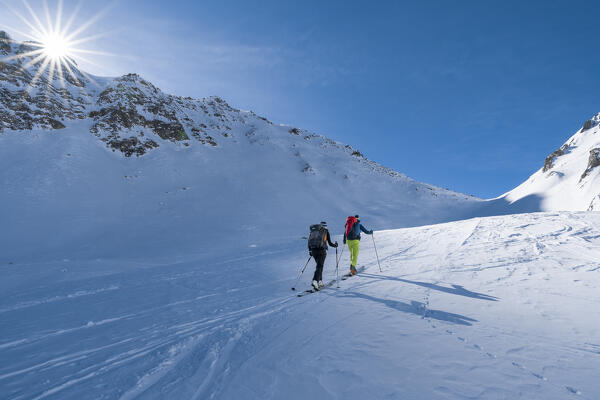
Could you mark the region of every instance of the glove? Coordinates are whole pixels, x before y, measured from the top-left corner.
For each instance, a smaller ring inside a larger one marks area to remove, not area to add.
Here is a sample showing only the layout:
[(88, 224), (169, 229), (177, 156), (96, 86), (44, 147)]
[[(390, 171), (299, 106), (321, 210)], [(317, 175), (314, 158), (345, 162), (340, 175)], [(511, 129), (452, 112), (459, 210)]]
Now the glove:
[(371, 236), (373, 234), (373, 230), (372, 229), (369, 233)]
[(338, 247), (338, 243), (336, 240), (335, 245), (334, 247), (337, 248)]
[(346, 244), (346, 240), (345, 237), (343, 240), (343, 244)]

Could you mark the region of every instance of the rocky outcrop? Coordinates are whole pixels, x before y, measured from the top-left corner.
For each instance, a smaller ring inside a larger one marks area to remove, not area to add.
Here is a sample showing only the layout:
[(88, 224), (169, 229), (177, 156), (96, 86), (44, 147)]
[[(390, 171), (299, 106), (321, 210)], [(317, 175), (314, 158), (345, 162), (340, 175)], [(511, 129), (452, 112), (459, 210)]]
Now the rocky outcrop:
[(600, 166), (600, 148), (595, 148), (591, 150), (590, 149), (590, 153), (587, 167), (586, 169), (581, 176), (580, 181), (581, 182), (595, 167)]
[(594, 197), (590, 203), (589, 207), (588, 207), (587, 211), (600, 211), (600, 194)]
[(11, 49), (11, 40), (7, 33), (3, 31), (0, 31), (0, 54), (4, 55), (8, 55), (10, 53)]
[[(197, 141), (200, 145), (217, 146), (243, 139), (256, 146), (269, 143), (273, 122), (250, 111), (241, 111), (232, 107), (220, 97), (212, 96), (198, 100), (188, 97), (167, 95), (154, 85), (136, 74), (129, 74), (113, 79), (91, 77), (72, 65), (68, 71), (63, 67), (62, 78), (49, 68), (43, 68), (44, 60), (37, 60), (29, 53), (37, 48), (31, 43), (15, 43), (4, 33), (0, 31), (0, 131), (28, 131), (36, 129), (52, 130), (63, 129), (73, 120), (86, 120), (89, 124), (89, 131), (112, 151), (121, 153), (126, 157), (141, 156), (166, 143), (188, 146)], [(368, 160), (356, 149), (294, 127), (288, 127), (288, 133), (303, 141), (310, 141), (323, 148), (336, 147), (353, 156), (356, 162), (364, 163), (391, 175), (396, 173)], [(305, 174), (315, 174), (314, 169), (306, 162), (300, 167)]]
[[(89, 117), (93, 118), (94, 122), (90, 131), (100, 137), (108, 138), (108, 143), (122, 143), (121, 136), (128, 136), (127, 141), (132, 138), (131, 134), (142, 137), (146, 134), (148, 130), (154, 133), (164, 140), (176, 141), (189, 140), (184, 128), (177, 118), (174, 111), (168, 106), (171, 101), (168, 96), (164, 96), (156, 87), (134, 74), (129, 74), (115, 80), (111, 86), (101, 92), (96, 103), (99, 109), (89, 113)], [(147, 147), (141, 147), (135, 153), (140, 155), (141, 150)]]
[(137, 156), (140, 156), (146, 153), (147, 151), (160, 146), (154, 141), (150, 139), (147, 139), (142, 142), (141, 140), (136, 137), (131, 137), (123, 139), (113, 137), (109, 139), (103, 139), (107, 144), (113, 151), (117, 150), (121, 152), (127, 157), (129, 157), (134, 154)]
[(543, 172), (546, 172), (553, 168), (556, 158), (557, 158), (563, 155), (568, 151), (569, 147), (567, 144), (565, 144), (548, 156), (545, 160), (543, 168)]
[(597, 114), (597, 115), (590, 119), (586, 121), (580, 131), (581, 132), (587, 131), (587, 130), (591, 129), (600, 124), (600, 114)]
[[(7, 130), (21, 130), (44, 129), (48, 130), (61, 129), (65, 127), (65, 120), (73, 120), (86, 118), (85, 108), (91, 103), (88, 97), (82, 90), (69, 90), (58, 83), (58, 76), (49, 72), (36, 76), (36, 71), (41, 67), (42, 59), (33, 64), (31, 57), (23, 56), (35, 48), (25, 43), (20, 45), (14, 44), (5, 32), (0, 32), (0, 54), (4, 55), (4, 61), (0, 61), (0, 132)], [(83, 88), (83, 75), (76, 70), (72, 70), (71, 81), (79, 81), (79, 89)]]

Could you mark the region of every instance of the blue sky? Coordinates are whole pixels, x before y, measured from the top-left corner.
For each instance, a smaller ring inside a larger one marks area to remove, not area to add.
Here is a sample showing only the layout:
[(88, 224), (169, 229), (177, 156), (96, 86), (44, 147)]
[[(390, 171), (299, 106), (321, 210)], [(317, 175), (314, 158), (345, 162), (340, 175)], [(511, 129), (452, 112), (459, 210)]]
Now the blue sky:
[[(590, 1), (460, 1), (269, 1), (115, 1), (107, 9), (104, 1), (84, 1), (75, 24), (81, 24), (103, 11), (102, 17), (91, 25), (83, 35), (105, 34), (85, 44), (89, 49), (111, 53), (111, 56), (87, 55), (94, 64), (83, 63), (86, 70), (100, 75), (118, 75), (136, 71), (169, 93), (197, 97), (219, 95), (238, 108), (250, 109), (274, 121), (305, 128), (355, 146), (369, 158), (424, 182), (483, 197), (495, 197), (515, 187), (541, 166), (546, 156), (557, 148), (589, 118), (600, 111), (600, 57), (595, 17), (600, 14), (600, 4)], [(25, 27), (7, 11), (0, 14), (0, 27), (25, 31)], [(24, 11), (22, 0), (6, 1), (6, 5)], [(30, 0), (31, 7), (43, 15), (42, 1)], [(64, 1), (65, 15), (69, 15), (77, 2)], [(47, 0), (52, 14), (58, 2)]]

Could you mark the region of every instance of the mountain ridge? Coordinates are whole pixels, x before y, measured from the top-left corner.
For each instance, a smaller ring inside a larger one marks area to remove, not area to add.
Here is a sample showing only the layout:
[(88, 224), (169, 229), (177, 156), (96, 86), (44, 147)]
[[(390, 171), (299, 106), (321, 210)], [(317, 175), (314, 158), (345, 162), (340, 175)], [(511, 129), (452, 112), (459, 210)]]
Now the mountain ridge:
[(600, 210), (600, 169), (596, 168), (600, 165), (600, 112), (588, 120), (561, 146), (555, 151), (546, 157), (542, 167), (521, 184), (500, 197), (512, 203), (527, 196), (536, 195), (540, 197), (540, 211), (596, 211)]
[[(325, 219), (331, 220), (333, 233), (342, 228), (346, 215), (360, 214), (372, 228), (377, 229), (438, 223), (489, 213), (490, 204), (480, 199), (417, 181), (368, 159), (354, 147), (293, 126), (276, 124), (253, 112), (236, 109), (219, 97), (213, 96), (198, 100), (167, 94), (135, 73), (115, 78), (100, 78), (72, 68), (72, 82), (60, 80), (54, 72), (24, 58), (14, 58), (18, 45), (11, 42), (12, 56), (5, 57), (0, 72), (0, 181), (7, 190), (0, 196), (0, 202), (12, 205), (0, 210), (0, 216), (9, 228), (1, 235), (11, 251), (3, 257), (22, 257), (31, 251), (23, 244), (33, 239), (39, 244), (37, 250), (49, 257), (62, 257), (66, 242), (77, 241), (82, 248), (95, 247), (94, 253), (100, 256), (113, 253), (143, 254), (166, 245), (178, 253), (222, 248), (229, 237), (250, 247), (273, 239), (263, 232), (276, 232), (276, 236), (299, 238), (309, 224)], [(216, 225), (220, 230), (205, 231)]]

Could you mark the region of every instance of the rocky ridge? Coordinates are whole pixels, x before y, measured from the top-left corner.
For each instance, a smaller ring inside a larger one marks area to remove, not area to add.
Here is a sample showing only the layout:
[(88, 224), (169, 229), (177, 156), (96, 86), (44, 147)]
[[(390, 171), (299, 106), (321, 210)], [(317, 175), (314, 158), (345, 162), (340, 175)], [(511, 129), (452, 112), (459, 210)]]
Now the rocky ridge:
[[(258, 145), (263, 144), (272, 139), (266, 132), (282, 132), (289, 135), (299, 144), (308, 142), (321, 149), (332, 148), (338, 149), (373, 171), (395, 177), (406, 176), (367, 159), (362, 153), (353, 147), (295, 127), (274, 124), (266, 118), (249, 111), (242, 111), (231, 106), (222, 98), (215, 96), (199, 99), (166, 94), (151, 83), (136, 74), (129, 74), (115, 78), (102, 78), (89, 75), (74, 66), (63, 68), (63, 80), (58, 73), (47, 68), (39, 75), (45, 61), (26, 54), (36, 49), (29, 43), (16, 43), (4, 32), (0, 32), (0, 133), (10, 131), (29, 131), (33, 129), (53, 130), (62, 129), (77, 120), (89, 121), (89, 132), (105, 144), (108, 149), (121, 153), (126, 157), (141, 156), (169, 142), (183, 147), (198, 145), (214, 147), (237, 143), (242, 140)], [(307, 175), (318, 174), (292, 143), (291, 150), (299, 160), (300, 170)], [(433, 193), (438, 188), (423, 183)]]
[(539, 208), (544, 211), (581, 210), (600, 210), (600, 147), (600, 113), (585, 121), (578, 131), (561, 146), (546, 158), (541, 169), (530, 177), (526, 182), (503, 196), (511, 201), (515, 201), (528, 197), (533, 198), (537, 197), (541, 203)]

